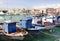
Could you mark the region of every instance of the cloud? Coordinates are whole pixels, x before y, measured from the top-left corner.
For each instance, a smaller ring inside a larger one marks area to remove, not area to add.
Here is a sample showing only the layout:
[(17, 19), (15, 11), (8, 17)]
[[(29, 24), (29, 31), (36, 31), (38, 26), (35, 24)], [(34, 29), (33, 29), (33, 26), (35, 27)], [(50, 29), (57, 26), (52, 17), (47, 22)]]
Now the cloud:
[(4, 4), (6, 3), (0, 0), (0, 9), (3, 9), (7, 7), (7, 4)]
[(3, 4), (2, 0), (1, 2), (0, 0), (0, 4)]
[[(53, 0), (54, 1), (49, 0), (51, 1), (48, 1), (48, 4), (46, 0), (46, 2), (43, 0), (39, 1), (41, 0), (25, 0), (27, 1), (23, 0), (0, 0), (0, 9), (9, 8), (25, 8), (29, 9), (34, 8), (45, 8), (49, 7), (52, 8), (56, 8), (60, 6), (59, 2), (60, 2), (59, 0), (57, 2)], [(55, 2), (56, 2), (56, 3), (55, 4)]]
[(33, 8), (59, 8), (60, 6), (60, 4), (50, 4), (46, 5), (42, 5), (38, 6), (33, 6)]

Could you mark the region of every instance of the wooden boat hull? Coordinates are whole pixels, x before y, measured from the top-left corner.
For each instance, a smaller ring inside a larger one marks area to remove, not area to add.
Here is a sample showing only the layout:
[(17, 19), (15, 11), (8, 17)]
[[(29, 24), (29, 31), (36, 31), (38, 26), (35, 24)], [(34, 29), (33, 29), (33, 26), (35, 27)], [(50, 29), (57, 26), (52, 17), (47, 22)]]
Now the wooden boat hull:
[(28, 34), (28, 32), (23, 29), (21, 29), (17, 28), (16, 32), (12, 33), (5, 32), (4, 30), (0, 30), (0, 33), (1, 31), (4, 35), (8, 36), (13, 37), (23, 36)]

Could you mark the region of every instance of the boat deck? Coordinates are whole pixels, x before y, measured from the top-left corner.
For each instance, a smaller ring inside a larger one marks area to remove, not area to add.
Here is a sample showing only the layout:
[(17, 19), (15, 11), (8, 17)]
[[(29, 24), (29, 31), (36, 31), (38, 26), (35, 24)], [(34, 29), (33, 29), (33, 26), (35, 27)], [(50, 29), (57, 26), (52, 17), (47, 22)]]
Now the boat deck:
[(23, 29), (19, 29), (18, 26), (16, 32), (12, 33), (5, 32), (4, 30), (0, 30), (0, 32), (7, 36), (15, 37), (16, 36), (23, 36), (28, 34), (28, 32)]

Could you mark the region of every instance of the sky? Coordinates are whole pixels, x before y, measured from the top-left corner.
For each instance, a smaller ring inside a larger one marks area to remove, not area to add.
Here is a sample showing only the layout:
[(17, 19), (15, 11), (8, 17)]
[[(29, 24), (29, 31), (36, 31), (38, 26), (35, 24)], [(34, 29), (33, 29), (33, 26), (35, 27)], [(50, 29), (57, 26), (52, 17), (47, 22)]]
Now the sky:
[(0, 7), (1, 9), (8, 8), (28, 8), (26, 9), (33, 8), (38, 8), (43, 7), (41, 8), (48, 7), (56, 7), (60, 5), (60, 0), (0, 0)]

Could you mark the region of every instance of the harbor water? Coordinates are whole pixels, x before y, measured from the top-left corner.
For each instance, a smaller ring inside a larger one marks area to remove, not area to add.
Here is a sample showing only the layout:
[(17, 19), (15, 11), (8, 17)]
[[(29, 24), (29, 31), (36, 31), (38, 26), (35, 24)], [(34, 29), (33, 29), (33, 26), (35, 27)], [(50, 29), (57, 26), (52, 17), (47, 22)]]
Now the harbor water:
[[(19, 40), (22, 38), (18, 39), (10, 39), (5, 36), (0, 36), (0, 40), (3, 41), (3, 40), (6, 41), (4, 40), (9, 41), (60, 41), (60, 28), (58, 27), (54, 27), (53, 30), (55, 31), (51, 32), (47, 31), (41, 32), (40, 33), (36, 35), (37, 34), (29, 34), (26, 36), (25, 37), (23, 40)], [(5, 37), (5, 38), (4, 39), (4, 37)]]
[[(33, 36), (33, 34), (29, 34), (26, 36), (25, 37), (22, 41), (60, 41), (60, 27), (56, 27), (52, 28), (53, 30), (53, 32), (45, 31), (41, 32), (40, 31), (38, 35), (34, 34)], [(19, 22), (19, 20), (29, 16), (33, 16), (31, 15), (27, 14), (29, 15), (24, 14), (20, 14), (18, 15), (0, 15), (0, 23), (3, 23), (5, 19), (6, 20), (10, 20), (11, 19), (17, 22)], [(11, 39), (13, 40), (8, 40), (11, 41), (21, 41), (18, 39)], [(0, 39), (2, 41), (4, 40), (4, 38), (1, 38), (4, 36), (1, 36)], [(7, 39), (5, 39), (5, 40), (6, 40)]]
[(29, 14), (19, 14), (15, 15), (11, 14), (12, 15), (0, 15), (0, 23), (2, 23), (6, 20), (12, 20), (18, 22), (22, 19), (33, 15)]

